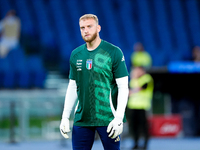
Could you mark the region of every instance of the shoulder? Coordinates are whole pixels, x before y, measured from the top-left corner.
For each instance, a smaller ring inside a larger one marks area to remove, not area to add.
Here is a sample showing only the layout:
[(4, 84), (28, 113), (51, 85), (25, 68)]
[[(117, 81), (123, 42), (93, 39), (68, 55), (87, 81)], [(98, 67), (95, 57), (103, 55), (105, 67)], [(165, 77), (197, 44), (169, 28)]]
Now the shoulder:
[(147, 58), (151, 58), (151, 55), (146, 51), (145, 51), (141, 54)]
[(71, 54), (71, 58), (83, 51), (84, 47), (85, 49), (85, 44), (82, 45), (74, 49)]
[(103, 44), (103, 46), (111, 50), (114, 50), (121, 51), (121, 49), (115, 45), (104, 40), (102, 40)]
[(22, 20), (18, 17), (15, 18), (18, 23), (22, 22), (20, 21)]
[(148, 81), (148, 82), (154, 79), (152, 77), (150, 74), (143, 74), (145, 75), (141, 76), (141, 79), (144, 80)]
[(102, 48), (107, 51), (110, 55), (114, 57), (115, 60), (116, 58), (117, 57), (119, 56), (119, 57), (123, 56), (123, 53), (121, 49), (117, 46), (106, 41), (102, 41), (104, 42)]

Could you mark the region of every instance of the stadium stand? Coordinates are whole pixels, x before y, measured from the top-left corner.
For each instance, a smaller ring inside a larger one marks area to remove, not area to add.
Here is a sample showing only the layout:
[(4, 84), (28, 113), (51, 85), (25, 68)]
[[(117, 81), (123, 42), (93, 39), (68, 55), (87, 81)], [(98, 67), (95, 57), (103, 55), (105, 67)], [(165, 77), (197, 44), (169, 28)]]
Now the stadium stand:
[(14, 73), (14, 82), (13, 87), (24, 88), (28, 88), (29, 86), (29, 73), (27, 69), (26, 57), (23, 49), (20, 46), (10, 51), (9, 56), (8, 54), (7, 58), (11, 65), (12, 70)]
[(32, 87), (44, 88), (42, 87), (44, 87), (44, 83), (47, 71), (46, 73), (46, 71), (43, 65), (42, 60), (39, 56), (35, 55), (30, 55), (27, 57), (27, 61), (28, 71), (30, 74), (30, 84), (28, 84)]
[[(167, 66), (170, 61), (191, 60), (191, 50), (193, 46), (200, 45), (200, 19), (199, 15), (200, 5), (197, 0), (124, 0), (87, 0), (83, 1), (75, 0), (36, 0), (32, 1), (22, 0), (0, 0), (0, 19), (2, 19), (7, 11), (11, 9), (15, 9), (22, 22), (22, 30), (21, 45), (25, 54), (33, 53), (40, 56), (41, 59), (44, 63), (47, 70), (53, 66), (55, 66), (61, 74), (68, 75), (69, 67), (69, 58), (72, 50), (76, 47), (84, 43), (80, 35), (78, 20), (80, 16), (86, 13), (95, 13), (99, 18), (100, 24), (103, 29), (100, 34), (102, 38), (120, 47), (123, 50), (128, 68), (129, 70), (131, 66), (130, 57), (134, 43), (139, 42), (143, 43), (146, 51), (150, 53), (153, 59), (153, 67), (160, 67)], [(21, 69), (15, 69), (22, 74), (17, 77), (26, 76), (26, 81), (18, 81), (19, 83), (12, 84), (4, 83), (8, 87), (13, 87), (17, 85), (25, 88), (31, 86), (28, 83), (28, 75), (22, 71), (25, 66), (22, 59), (15, 67)], [(2, 66), (6, 60), (1, 60), (1, 68), (7, 68)], [(41, 84), (37, 83), (35, 86), (37, 85), (41, 87)]]
[(1, 58), (0, 61), (0, 88), (13, 88), (14, 84), (14, 76), (13, 71), (11, 67), (11, 65), (7, 58)]

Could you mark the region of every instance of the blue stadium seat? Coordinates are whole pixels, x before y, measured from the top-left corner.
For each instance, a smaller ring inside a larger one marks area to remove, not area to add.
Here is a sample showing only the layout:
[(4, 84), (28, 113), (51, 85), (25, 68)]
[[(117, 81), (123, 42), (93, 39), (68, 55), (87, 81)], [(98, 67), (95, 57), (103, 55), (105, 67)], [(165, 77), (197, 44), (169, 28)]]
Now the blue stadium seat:
[(1, 13), (0, 18), (1, 18), (5, 17), (6, 13), (11, 9), (11, 5), (10, 5), (9, 1), (5, 0), (0, 0), (0, 15)]
[(199, 1), (193, 0), (186, 0), (185, 2), (186, 12), (187, 16), (188, 14), (188, 19), (187, 24), (188, 22), (188, 27), (190, 30), (191, 35), (192, 43), (193, 46), (200, 45), (200, 16), (199, 11), (198, 4), (197, 2)]
[(46, 78), (46, 74), (47, 74), (45, 67), (44, 68), (42, 60), (39, 56), (35, 55), (31, 55), (27, 57), (27, 64), (28, 68), (27, 70), (29, 71), (30, 75), (30, 86), (36, 88), (43, 88), (44, 86), (44, 82)]
[[(23, 34), (34, 36), (34, 40), (37, 36), (37, 41), (31, 40), (32, 45), (38, 45), (31, 49), (33, 49), (41, 52), (43, 61), (50, 58), (53, 63), (57, 60), (62, 69), (63, 67), (66, 73), (69, 68), (64, 67), (68, 65), (70, 53), (74, 48), (84, 43), (80, 35), (78, 20), (80, 16), (86, 13), (95, 13), (99, 18), (100, 24), (102, 28), (100, 35), (102, 38), (120, 47), (123, 51), (126, 57), (126, 62), (131, 61), (127, 57), (133, 52), (133, 44), (139, 41), (144, 44), (146, 50), (154, 57), (155, 61), (154, 65), (162, 66), (163, 65), (167, 65), (168, 61), (175, 60), (188, 60), (191, 56), (191, 47), (195, 45), (200, 45), (200, 31), (199, 2), (195, 0), (112, 0), (103, 0), (99, 1), (89, 0), (82, 1), (76, 0), (36, 0), (32, 1), (22, 0), (0, 0), (0, 16), (2, 19), (11, 7), (17, 10), (17, 12), (22, 22), (22, 38), (27, 37)], [(25, 44), (30, 39), (23, 39)], [(164, 58), (155, 58), (158, 55)]]
[(13, 88), (14, 86), (14, 73), (12, 69), (12, 67), (10, 63), (8, 58), (6, 57), (4, 58), (0, 58), (0, 88)]
[(186, 31), (185, 17), (183, 12), (183, 8), (180, 0), (170, 0), (171, 12), (173, 14), (172, 17), (172, 22), (174, 29), (176, 37), (177, 45), (178, 50), (183, 52), (183, 54), (184, 58), (188, 59), (188, 54), (190, 53), (190, 49), (191, 47), (189, 41), (189, 36), (187, 32)]
[[(156, 12), (154, 18), (155, 16), (156, 20), (155, 25), (158, 32), (159, 40), (159, 44), (161, 48), (160, 50), (163, 51), (165, 51), (169, 53), (172, 53), (173, 50), (172, 31), (169, 25), (170, 23), (170, 21), (168, 17), (169, 11), (166, 7), (166, 1), (164, 0), (160, 0), (158, 1), (154, 1), (154, 5), (155, 11)], [(167, 56), (164, 57), (168, 57), (168, 54)]]
[(141, 32), (143, 40), (143, 42), (142, 43), (147, 47), (152, 50), (155, 49), (156, 49), (156, 43), (155, 38), (153, 32), (154, 34), (153, 30), (154, 31), (152, 27), (153, 23), (151, 17), (151, 12), (149, 6), (148, 1), (144, 0), (137, 0), (138, 6), (138, 8), (139, 24), (141, 28)]
[(29, 73), (27, 69), (26, 61), (26, 57), (24, 53), (24, 48), (23, 50), (20, 46), (16, 48), (11, 50), (8, 55), (8, 58), (13, 70), (14, 74), (14, 86), (17, 88), (28, 88), (29, 86)]
[(35, 31), (36, 31), (34, 27), (33, 18), (33, 17), (30, 13), (30, 11), (26, 0), (17, 0), (19, 1), (15, 1), (15, 8), (17, 12), (17, 14), (20, 18), (21, 19), (21, 23), (22, 27), (21, 26), (22, 35), (28, 36), (26, 35), (32, 36), (36, 34)]
[(120, 47), (121, 49), (123, 46), (123, 45), (120, 39), (120, 34), (118, 33), (120, 33), (118, 29), (118, 24), (120, 24), (120, 22), (118, 22), (117, 18), (118, 18), (115, 14), (115, 12), (112, 4), (111, 2), (113, 1), (104, 0), (100, 0), (98, 6), (102, 9), (103, 9), (102, 13), (105, 19), (105, 23), (107, 30), (109, 38), (109, 42), (110, 42)]
[(134, 12), (137, 12), (135, 5), (132, 5), (131, 1), (126, 1), (118, 0), (119, 9), (119, 16), (122, 21), (119, 22), (122, 22), (122, 27), (119, 32), (121, 31), (121, 33), (119, 34), (123, 35), (123, 38), (120, 39), (123, 40), (123, 43), (127, 44), (127, 48), (130, 48), (129, 51), (132, 51), (133, 45), (135, 43), (141, 40), (140, 35), (137, 24), (137, 20), (138, 19), (134, 18)]
[(50, 20), (48, 18), (48, 12), (46, 7), (44, 3), (44, 1), (32, 1), (32, 4), (35, 11), (34, 11), (36, 15), (37, 23), (38, 27), (38, 31), (41, 43), (44, 47), (50, 48), (51, 47), (55, 47), (55, 42), (54, 35), (52, 31), (52, 27), (50, 23)]

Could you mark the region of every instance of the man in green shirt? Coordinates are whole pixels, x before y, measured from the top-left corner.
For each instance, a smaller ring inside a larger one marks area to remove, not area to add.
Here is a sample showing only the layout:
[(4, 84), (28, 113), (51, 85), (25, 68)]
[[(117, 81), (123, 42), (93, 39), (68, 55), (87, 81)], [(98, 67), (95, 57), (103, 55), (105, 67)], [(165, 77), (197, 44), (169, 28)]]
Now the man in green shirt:
[[(69, 119), (72, 110), (75, 104), (77, 104), (77, 108), (75, 115), (72, 133), (72, 145), (74, 150), (81, 149), (91, 150), (94, 140), (95, 132), (97, 131), (100, 137), (105, 150), (116, 150), (120, 149), (120, 139), (119, 135), (123, 132), (123, 126), (124, 114), (128, 98), (128, 74), (123, 53), (119, 48), (101, 39), (99, 35), (101, 28), (98, 22), (97, 16), (92, 14), (87, 14), (80, 17), (79, 22), (81, 34), (83, 39), (86, 43), (73, 50), (70, 57), (70, 66), (69, 83), (66, 94), (64, 108), (60, 128), (61, 133), (65, 138), (69, 138), (68, 132), (70, 132)], [(75, 101), (78, 100), (78, 105)]]

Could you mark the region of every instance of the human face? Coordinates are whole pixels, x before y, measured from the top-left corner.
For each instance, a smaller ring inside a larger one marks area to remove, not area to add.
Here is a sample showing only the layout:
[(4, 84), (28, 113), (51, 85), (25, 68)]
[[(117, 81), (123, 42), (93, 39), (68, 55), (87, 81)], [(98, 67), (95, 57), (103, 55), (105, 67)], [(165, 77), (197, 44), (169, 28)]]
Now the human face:
[(131, 77), (134, 78), (138, 78), (143, 75), (145, 74), (145, 72), (142, 68), (138, 67), (136, 67), (131, 73)]
[(84, 19), (79, 22), (80, 27), (81, 35), (84, 41), (90, 43), (96, 39), (99, 34), (100, 30), (100, 26), (97, 24), (95, 20), (91, 18), (92, 19)]

